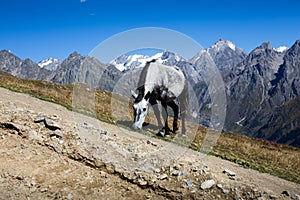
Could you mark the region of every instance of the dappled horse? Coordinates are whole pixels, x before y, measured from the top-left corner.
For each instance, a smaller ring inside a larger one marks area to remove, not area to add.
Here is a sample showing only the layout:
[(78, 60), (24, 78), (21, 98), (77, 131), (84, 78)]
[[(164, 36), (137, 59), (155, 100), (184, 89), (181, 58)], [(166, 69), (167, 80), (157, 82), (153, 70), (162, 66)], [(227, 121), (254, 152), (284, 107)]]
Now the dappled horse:
[[(169, 131), (168, 122), (168, 117), (167, 106), (169, 106), (173, 109), (174, 115), (173, 128), (173, 132), (176, 132), (178, 129), (177, 125), (179, 109), (181, 114), (182, 122), (182, 135), (186, 134), (185, 123), (186, 114), (188, 103), (188, 91), (187, 80), (184, 73), (176, 66), (167, 66), (160, 63), (155, 60), (151, 60), (153, 61), (147, 62), (140, 75), (137, 90), (137, 94), (133, 91), (131, 91), (133, 96), (135, 100), (133, 105), (134, 113), (134, 118), (133, 129), (141, 129), (145, 120), (146, 116), (148, 112), (149, 104), (154, 105), (159, 101), (160, 101), (163, 109), (164, 109), (162, 113), (164, 122), (164, 128), (160, 120), (160, 114), (158, 108), (154, 106), (154, 112), (158, 122), (160, 128), (164, 129), (164, 136), (168, 137), (170, 135)], [(175, 99), (179, 100), (179, 106), (176, 104)]]

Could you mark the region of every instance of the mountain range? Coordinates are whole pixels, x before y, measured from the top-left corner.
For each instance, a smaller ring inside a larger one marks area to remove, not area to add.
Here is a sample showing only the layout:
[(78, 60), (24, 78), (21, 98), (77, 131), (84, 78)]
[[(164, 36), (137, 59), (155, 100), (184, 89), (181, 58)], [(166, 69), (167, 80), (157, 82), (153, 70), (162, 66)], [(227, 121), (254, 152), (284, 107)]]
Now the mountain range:
[(122, 81), (122, 86), (126, 91), (135, 87), (137, 81), (133, 78), (138, 76), (146, 61), (156, 59), (166, 65), (175, 65), (182, 69), (187, 75), (191, 88), (195, 91), (200, 108), (198, 112), (198, 122), (209, 127), (211, 108), (211, 100), (206, 79), (214, 74), (207, 73), (213, 63), (218, 69), (224, 81), (226, 91), (227, 111), (224, 130), (264, 139), (293, 146), (300, 147), (300, 73), (300, 40), (296, 41), (290, 48), (285, 47), (273, 48), (268, 41), (263, 43), (248, 54), (238, 47), (231, 41), (219, 39), (215, 44), (208, 48), (200, 50), (195, 56), (187, 60), (176, 54), (167, 50), (151, 56), (143, 55), (123, 55), (110, 62), (105, 64), (95, 58), (80, 55), (76, 51), (63, 61), (53, 58), (36, 63), (28, 59), (22, 60), (6, 50), (0, 51), (0, 70), (7, 72), (17, 77), (29, 79), (46, 80), (62, 84), (70, 84), (74, 82), (84, 82), (94, 87), (115, 92), (118, 81)]

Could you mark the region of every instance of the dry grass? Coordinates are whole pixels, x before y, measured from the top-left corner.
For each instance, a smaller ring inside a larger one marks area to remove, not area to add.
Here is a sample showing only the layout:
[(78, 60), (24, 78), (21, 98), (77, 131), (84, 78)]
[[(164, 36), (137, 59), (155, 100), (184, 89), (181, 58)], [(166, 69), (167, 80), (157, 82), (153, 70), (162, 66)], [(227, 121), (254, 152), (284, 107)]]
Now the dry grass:
[(223, 158), (237, 163), (245, 167), (247, 167), (271, 174), (300, 184), (300, 173), (299, 169), (300, 163), (300, 149), (288, 146), (265, 141), (236, 134), (226, 133), (222, 133), (219, 139), (217, 144), (214, 148), (212, 152), (215, 155)]
[[(277, 176), (300, 184), (300, 149), (273, 143), (236, 134), (226, 133), (217, 133), (198, 125), (198, 129), (191, 138), (192, 139), (190, 147), (196, 150), (201, 150), (204, 138), (208, 134), (215, 135), (219, 137), (217, 142), (212, 149), (211, 154), (237, 163), (245, 167), (251, 168)], [(101, 90), (95, 90), (83, 84), (61, 85), (45, 81), (40, 81), (28, 80), (16, 78), (3, 72), (0, 72), (0, 86), (15, 91), (29, 94), (35, 97), (62, 105), (68, 108), (97, 118), (110, 123), (117, 123), (117, 119), (123, 121), (130, 121), (132, 118), (131, 105), (129, 100), (121, 96), (117, 95)], [(153, 114), (147, 120), (152, 123)]]

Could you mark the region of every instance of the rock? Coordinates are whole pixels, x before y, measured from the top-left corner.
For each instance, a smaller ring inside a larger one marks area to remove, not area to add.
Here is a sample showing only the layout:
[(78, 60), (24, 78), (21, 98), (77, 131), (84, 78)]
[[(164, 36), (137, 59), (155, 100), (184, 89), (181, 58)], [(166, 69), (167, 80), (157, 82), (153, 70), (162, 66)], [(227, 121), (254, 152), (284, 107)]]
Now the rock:
[(141, 153), (136, 153), (134, 157), (134, 161), (139, 161), (143, 156), (143, 154)]
[(224, 173), (230, 176), (235, 176), (236, 174), (236, 173), (230, 170), (226, 169), (224, 169), (223, 173)]
[(163, 174), (158, 178), (161, 180), (167, 179), (168, 177), (168, 175), (167, 174)]
[(228, 194), (229, 192), (229, 190), (222, 188), (222, 192), (225, 194)]
[(139, 179), (138, 182), (139, 185), (142, 186), (146, 186), (147, 185), (147, 181), (143, 180), (144, 179)]
[(57, 130), (53, 131), (50, 135), (50, 137), (62, 138), (63, 137), (63, 133), (59, 130)]
[(207, 180), (202, 183), (200, 187), (202, 190), (208, 189), (212, 187), (215, 183), (216, 182), (212, 179), (208, 180)]
[(158, 145), (150, 140), (147, 140), (147, 144), (150, 144), (154, 146), (156, 146)]
[(188, 176), (188, 172), (184, 170), (182, 171), (181, 171), (180, 175), (184, 177)]
[(21, 149), (25, 149), (27, 147), (25, 145), (21, 143), (20, 146)]
[(188, 187), (191, 187), (193, 185), (193, 181), (191, 180), (187, 180), (186, 183)]
[(34, 140), (43, 141), (43, 139), (36, 131), (32, 130), (30, 131), (29, 132), (28, 138), (29, 136), (29, 138)]
[(179, 170), (180, 169), (179, 165), (175, 165), (173, 168), (176, 170)]
[(290, 192), (286, 190), (281, 193), (281, 194), (286, 196), (290, 196)]
[(277, 196), (273, 194), (274, 195), (270, 195), (269, 198), (272, 199), (278, 199), (278, 197)]
[(153, 159), (152, 158), (151, 163), (155, 165), (158, 164), (158, 160), (157, 159)]
[(173, 176), (179, 176), (180, 175), (180, 171), (178, 170), (174, 170), (172, 173)]
[(15, 178), (18, 180), (24, 180), (24, 177), (23, 177), (19, 175), (18, 174)]
[(62, 153), (62, 151), (60, 147), (56, 147), (54, 148), (57, 153), (60, 154)]
[(222, 189), (223, 188), (222, 184), (217, 184), (217, 186), (216, 184), (217, 188)]
[(82, 126), (83, 128), (88, 129), (94, 129), (94, 126), (92, 124), (85, 122), (84, 122)]
[[(109, 133), (107, 131), (103, 130), (101, 130), (100, 133), (100, 135), (107, 135)], [(115, 134), (114, 136), (116, 136)]]
[(45, 120), (45, 116), (39, 116), (34, 119), (34, 123), (38, 123), (46, 121)]
[(294, 200), (300, 200), (300, 195), (296, 194), (294, 194), (291, 198)]
[(127, 150), (130, 152), (133, 152), (135, 150), (135, 146), (130, 146), (128, 148), (127, 146)]
[(67, 199), (69, 200), (73, 199), (73, 196), (70, 192), (67, 196)]
[(58, 129), (59, 131), (61, 129), (59, 125), (55, 122), (47, 118), (46, 117), (44, 121), (46, 128), (47, 128), (54, 131)]
[(194, 166), (191, 170), (194, 172), (197, 172), (199, 170), (195, 167)]

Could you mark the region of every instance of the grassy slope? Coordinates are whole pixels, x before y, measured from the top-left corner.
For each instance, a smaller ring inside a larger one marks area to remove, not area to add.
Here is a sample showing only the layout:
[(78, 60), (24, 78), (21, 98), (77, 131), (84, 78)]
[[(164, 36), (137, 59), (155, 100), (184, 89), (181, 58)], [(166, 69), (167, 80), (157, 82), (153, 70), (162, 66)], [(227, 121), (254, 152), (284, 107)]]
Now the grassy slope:
[[(300, 184), (300, 173), (299, 169), (300, 163), (300, 149), (283, 145), (273, 143), (236, 134), (226, 133), (221, 133), (217, 143), (213, 148), (211, 154), (237, 163), (245, 167), (251, 168), (277, 176)], [(52, 83), (45, 81), (39, 81), (19, 79), (0, 71), (0, 86), (15, 91), (29, 94), (35, 97), (62, 105), (72, 110), (72, 98), (74, 85), (61, 85)], [(116, 123), (114, 119), (111, 115), (111, 99), (112, 95), (108, 92), (100, 90), (95, 91), (96, 106), (97, 113), (93, 113), (87, 105), (80, 102), (85, 102), (87, 99), (77, 100), (79, 102), (75, 110), (88, 114), (110, 123)], [(191, 147), (196, 150), (200, 150), (204, 137), (207, 131), (204, 127), (199, 127), (198, 131)], [(84, 85), (77, 85), (75, 90), (80, 92), (79, 96), (88, 97), (88, 91)], [(120, 104), (125, 103), (120, 96)]]

